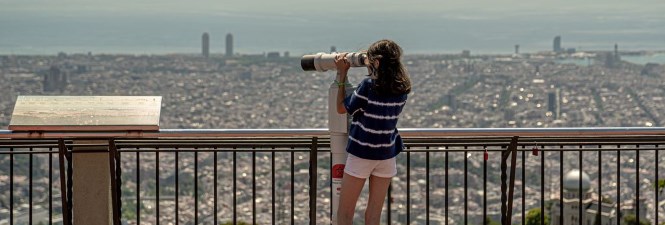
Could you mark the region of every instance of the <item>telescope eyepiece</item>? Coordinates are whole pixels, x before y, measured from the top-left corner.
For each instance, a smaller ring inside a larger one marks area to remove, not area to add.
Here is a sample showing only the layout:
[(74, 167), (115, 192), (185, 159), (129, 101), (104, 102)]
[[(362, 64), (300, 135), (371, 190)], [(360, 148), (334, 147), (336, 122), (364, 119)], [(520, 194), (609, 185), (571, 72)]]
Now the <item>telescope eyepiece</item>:
[(314, 64), (315, 59), (315, 55), (304, 55), (301, 60), (301, 66), (304, 71), (312, 71), (316, 70), (315, 63)]

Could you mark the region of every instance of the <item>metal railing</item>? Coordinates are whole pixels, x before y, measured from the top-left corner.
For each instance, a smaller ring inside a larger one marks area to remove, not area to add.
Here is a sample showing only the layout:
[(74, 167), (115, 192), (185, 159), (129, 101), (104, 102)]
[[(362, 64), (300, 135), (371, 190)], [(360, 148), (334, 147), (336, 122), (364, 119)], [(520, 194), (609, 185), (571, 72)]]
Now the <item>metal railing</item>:
[[(72, 154), (86, 154), (71, 149), (78, 146), (72, 140), (87, 138), (107, 139), (113, 190), (114, 222), (133, 224), (165, 224), (172, 223), (217, 224), (226, 222), (259, 224), (317, 224), (329, 222), (332, 202), (329, 140), (324, 129), (288, 130), (163, 130), (159, 132), (65, 133), (24, 133), (0, 131), (0, 142), (0, 199), (0, 208), (9, 211), (8, 215), (0, 215), (0, 224), (36, 223), (41, 222), (71, 224), (72, 202)], [(659, 224), (659, 152), (665, 140), (665, 128), (563, 128), (557, 129), (401, 129), (407, 148), (398, 158), (398, 174), (391, 184), (384, 211), (384, 222), (391, 224), (485, 224), (489, 218), (510, 224), (513, 220), (525, 225), (527, 211), (532, 208), (540, 209), (540, 220), (543, 225), (546, 215), (555, 210), (562, 213), (549, 221), (562, 221), (572, 216), (583, 225), (588, 218), (582, 197), (588, 194), (580, 178), (575, 212), (566, 211), (564, 199), (564, 171), (575, 168), (592, 172), (596, 188), (590, 191), (598, 201), (605, 201), (617, 210), (613, 224), (620, 224), (620, 210), (625, 207), (624, 200), (633, 199), (635, 215), (648, 211), (639, 204), (646, 191), (656, 201), (646, 215), (652, 224)], [(44, 211), (46, 202), (33, 199), (34, 183), (37, 171), (46, 171), (49, 180), (38, 179), (39, 187), (46, 186), (48, 199), (48, 221), (34, 208)], [(602, 212), (603, 204), (596, 204), (596, 212)]]
[[(64, 141), (50, 140), (0, 140), (0, 186), (2, 190), (0, 201), (1, 205), (0, 218), (0, 224), (33, 224), (35, 215), (40, 218), (39, 222), (47, 222), (51, 224), (61, 223), (69, 219), (65, 215), (70, 215), (67, 210), (71, 208), (67, 200), (67, 192), (66, 179), (60, 179), (71, 173), (70, 154), (63, 151)], [(34, 199), (35, 188), (41, 189), (41, 198)], [(40, 183), (35, 187), (34, 181), (36, 176), (41, 176)], [(14, 215), (21, 213), (20, 209), (24, 211), (20, 216)], [(54, 171), (54, 164), (58, 166)], [(21, 181), (17, 187), (17, 180)], [(70, 170), (65, 170), (66, 165)]]

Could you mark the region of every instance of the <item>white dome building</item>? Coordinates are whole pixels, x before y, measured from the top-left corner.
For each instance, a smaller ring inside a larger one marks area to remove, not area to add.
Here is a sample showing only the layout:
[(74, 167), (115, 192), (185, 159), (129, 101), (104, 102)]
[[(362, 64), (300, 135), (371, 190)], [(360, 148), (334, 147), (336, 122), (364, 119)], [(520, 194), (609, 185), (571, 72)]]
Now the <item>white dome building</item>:
[[(592, 194), (591, 181), (588, 174), (584, 172), (577, 169), (573, 169), (566, 173), (562, 179), (563, 185), (564, 190), (563, 191), (564, 199), (578, 199), (580, 187), (581, 186), (583, 199), (582, 197), (583, 201), (590, 199)], [(581, 185), (580, 184), (580, 173), (581, 175)]]
[[(577, 169), (573, 169), (565, 173), (561, 181), (563, 186), (562, 199), (552, 199), (553, 203), (549, 213), (550, 217), (551, 225), (612, 225), (617, 224), (617, 220), (621, 220), (623, 215), (634, 214), (635, 203), (631, 200), (622, 203), (622, 209), (620, 214), (618, 212), (616, 203), (605, 202), (601, 201), (592, 189), (592, 181), (587, 173)], [(646, 220), (646, 206), (644, 203), (644, 198), (641, 198), (639, 202), (641, 210), (639, 215), (641, 220)], [(579, 216), (580, 199), (582, 202), (582, 217), (580, 221)], [(597, 222), (599, 205), (600, 205), (600, 221)], [(561, 211), (560, 202), (563, 202), (563, 217)], [(581, 187), (582, 198), (579, 198), (580, 192)]]
[[(588, 174), (577, 169), (573, 169), (565, 173), (561, 181), (563, 186), (562, 200), (563, 204), (563, 221), (561, 221), (560, 203), (559, 199), (553, 199), (553, 204), (550, 213), (551, 225), (577, 225), (596, 224), (596, 220), (597, 210), (599, 202), (593, 196), (592, 182)], [(616, 220), (615, 211), (613, 205), (604, 203), (600, 203), (602, 204), (601, 222), (597, 224), (606, 225), (615, 224)], [(583, 223), (580, 223), (579, 213), (580, 201), (581, 199), (583, 208), (582, 219)], [(580, 198), (580, 188), (581, 190), (582, 198)]]

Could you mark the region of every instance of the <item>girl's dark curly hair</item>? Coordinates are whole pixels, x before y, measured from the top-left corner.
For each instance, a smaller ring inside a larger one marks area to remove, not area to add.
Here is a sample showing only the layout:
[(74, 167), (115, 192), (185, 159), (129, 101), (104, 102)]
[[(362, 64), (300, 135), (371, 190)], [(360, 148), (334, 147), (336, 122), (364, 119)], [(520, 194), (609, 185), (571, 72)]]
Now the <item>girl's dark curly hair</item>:
[(374, 82), (374, 89), (378, 95), (397, 95), (410, 93), (411, 89), (411, 82), (408, 74), (400, 59), (402, 54), (402, 49), (393, 41), (384, 39), (371, 44), (367, 51), (368, 57), (371, 61), (378, 60), (379, 64), (378, 68), (374, 68), (377, 78)]

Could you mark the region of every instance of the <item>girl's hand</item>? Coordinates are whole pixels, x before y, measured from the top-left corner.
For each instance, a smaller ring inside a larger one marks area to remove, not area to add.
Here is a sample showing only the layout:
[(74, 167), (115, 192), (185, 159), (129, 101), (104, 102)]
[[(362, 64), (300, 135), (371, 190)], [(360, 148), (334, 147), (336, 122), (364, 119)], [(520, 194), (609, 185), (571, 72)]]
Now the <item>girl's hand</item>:
[(341, 53), (336, 56), (335, 58), (335, 62), (338, 74), (342, 75), (344, 77), (340, 77), (343, 79), (339, 81), (341, 82), (344, 82), (344, 80), (343, 80), (346, 76), (348, 71), (350, 68), (350, 62), (346, 59), (346, 55), (349, 53), (344, 52), (346, 53)]

